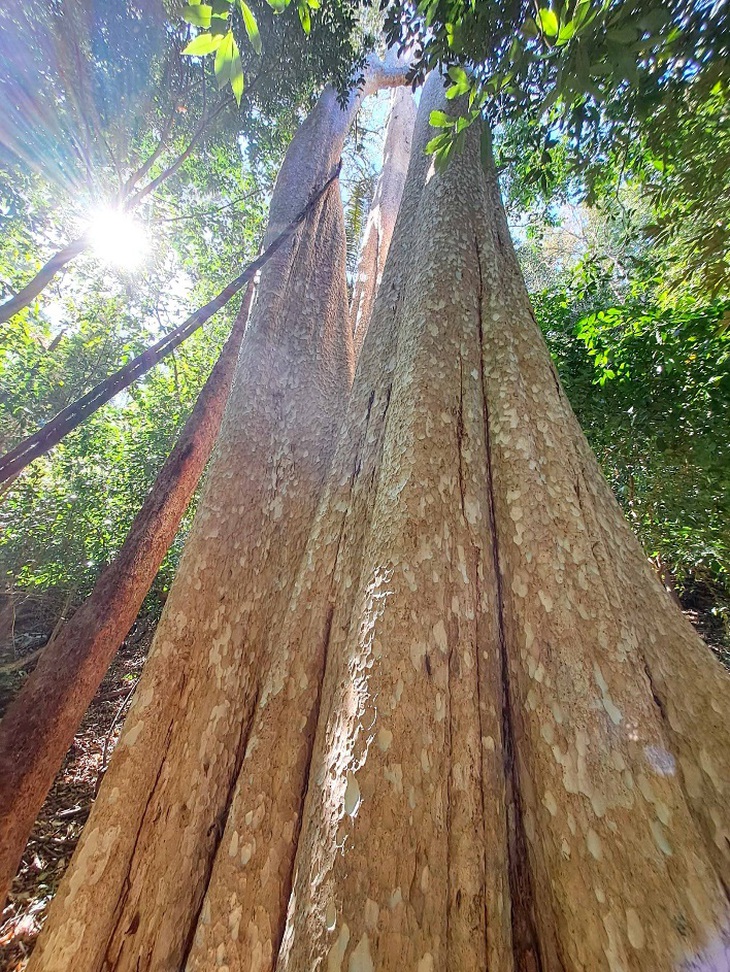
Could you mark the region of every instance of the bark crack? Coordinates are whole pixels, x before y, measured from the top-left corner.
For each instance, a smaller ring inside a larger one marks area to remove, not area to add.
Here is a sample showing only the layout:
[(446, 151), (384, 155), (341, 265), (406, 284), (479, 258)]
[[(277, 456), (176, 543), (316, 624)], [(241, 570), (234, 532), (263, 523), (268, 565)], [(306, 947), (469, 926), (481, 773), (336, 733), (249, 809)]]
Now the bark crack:
[[(114, 939), (119, 930), (119, 924), (124, 913), (131, 888), (130, 874), (132, 869), (143, 829), (164, 768), (172, 737), (172, 729), (175, 719), (171, 719), (167, 727), (163, 752), (155, 778), (143, 810), (129, 857), (126, 872), (122, 884), (122, 889), (115, 912), (116, 912), (112, 929), (108, 937), (102, 969), (112, 969), (116, 966), (124, 948), (126, 936), (135, 933), (139, 925), (139, 911), (137, 911), (124, 934), (122, 942), (114, 959), (111, 954)], [(139, 968), (139, 957), (136, 964)]]
[(459, 369), (460, 373), (459, 392), (459, 400), (457, 418), (457, 436), (458, 466), (459, 484), (462, 514), (465, 518), (465, 485), (464, 476), (463, 455), (462, 451), (465, 428), (464, 427), (464, 396), (463, 373), (463, 358), (460, 352), (459, 359)]
[(446, 783), (446, 832), (447, 836), (446, 847), (447, 897), (446, 924), (447, 961), (450, 967), (451, 951), (451, 930), (452, 884), (452, 794), (453, 756), (453, 730), (452, 684), (453, 672), (452, 660), (454, 648), (454, 639), (449, 637), (449, 647), (447, 659), (447, 682), (448, 714), (448, 737), (446, 741), (448, 765), (448, 771)]
[(476, 262), (479, 280), (478, 308), (479, 365), (481, 385), (487, 473), (487, 487), (493, 562), (496, 587), (498, 634), (502, 688), (502, 727), (508, 842), (508, 862), (511, 909), (512, 945), (516, 972), (543, 972), (534, 911), (534, 897), (524, 824), (515, 747), (515, 731), (512, 711), (513, 703), (504, 618), (504, 601), (494, 493), (492, 450), (486, 379), (484, 365), (484, 330), (482, 312), (484, 288), (479, 242), (475, 239)]
[(214, 832), (214, 843), (208, 858), (205, 874), (200, 884), (203, 890), (191, 921), (179, 968), (185, 968), (192, 946), (218, 852), (225, 830), (226, 823), (234, 797), (256, 713), (261, 689), (257, 686), (254, 696), (244, 720), (236, 747), (236, 756), (224, 803), (214, 822), (207, 831), (207, 836)]
[[(305, 806), (310, 787), (312, 762), (317, 731), (319, 723), (325, 675), (327, 668), (334, 609), (334, 605), (330, 605), (325, 622), (322, 659), (317, 678), (318, 692), (304, 732), (308, 747), (304, 779), (296, 819), (291, 862), (282, 896), (282, 900), (286, 903), (281, 924), (273, 941), (271, 970), (276, 969), (279, 963), (280, 953), (288, 920), (292, 892)], [(338, 541), (337, 556), (342, 536), (342, 530)], [(333, 571), (333, 577), (337, 558), (336, 556)]]
[[(480, 550), (473, 544), (475, 579), (475, 598), (476, 602), (475, 623), (476, 664), (477, 680), (477, 696), (479, 735), (480, 740), (484, 740), (485, 734), (483, 717), (484, 707), (481, 688), (484, 675), (480, 647), (479, 624), (481, 609), (481, 587), (479, 573)], [(484, 959), (486, 972), (489, 954), (489, 937), (487, 893), (488, 862), (487, 855), (486, 840), (482, 840), (482, 862), (484, 877), (483, 904), (484, 916)], [(482, 756), (482, 777), (480, 789), (481, 813), (483, 837), (486, 833), (486, 804), (484, 782), (484, 760)]]

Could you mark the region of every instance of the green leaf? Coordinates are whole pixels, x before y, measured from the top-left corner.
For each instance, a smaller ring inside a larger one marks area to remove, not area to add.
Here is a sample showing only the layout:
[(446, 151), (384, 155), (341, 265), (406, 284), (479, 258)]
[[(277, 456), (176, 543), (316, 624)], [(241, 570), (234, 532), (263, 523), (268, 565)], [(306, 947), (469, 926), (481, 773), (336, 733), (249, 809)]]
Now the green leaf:
[(575, 34), (576, 30), (576, 21), (569, 21), (569, 22), (561, 26), (557, 38), (557, 46), (563, 46), (569, 42)]
[(230, 31), (230, 27), (227, 15), (223, 16), (216, 15), (214, 14), (211, 18), (211, 23), (210, 30), (213, 35), (223, 37)]
[(455, 146), (454, 141), (450, 141), (446, 146), (435, 153), (435, 168), (438, 173), (445, 171), (452, 153), (453, 153)]
[(442, 133), (429, 141), (425, 148), (425, 154), (433, 154), (448, 144), (451, 137), (449, 133)]
[(464, 88), (465, 90), (469, 88), (470, 82), (465, 70), (461, 66), (453, 65), (448, 68), (448, 75), (455, 84)]
[(219, 35), (213, 35), (207, 32), (200, 34), (189, 43), (182, 51), (183, 55), (196, 56), (204, 56), (218, 50), (223, 38)]
[(455, 117), (449, 115), (442, 111), (434, 110), (429, 114), (429, 121), (432, 126), (438, 128), (449, 128), (454, 126), (457, 120)]
[(230, 81), (232, 90), (237, 103), (239, 107), (244, 89), (244, 78), (240, 56), (237, 53), (232, 60)]
[(216, 53), (214, 68), (215, 74), (219, 88), (222, 88), (231, 79), (231, 70), (233, 59), (238, 53), (237, 46), (231, 30), (222, 39)]
[(544, 33), (547, 37), (553, 37), (557, 35), (559, 31), (559, 24), (557, 16), (552, 10), (545, 8), (538, 9), (538, 19), (541, 27)]
[[(583, 25), (591, 11), (590, 0), (580, 0), (575, 9), (573, 20), (576, 30)], [(593, 15), (590, 19), (594, 19), (595, 11)]]
[(182, 10), (181, 15), (186, 22), (198, 27), (209, 28), (210, 22), (212, 11), (212, 7), (207, 4), (199, 3), (186, 5)]
[(309, 35), (311, 31), (311, 20), (309, 7), (304, 0), (298, 4), (298, 11), (301, 23), (305, 34)]
[(671, 11), (658, 7), (649, 11), (639, 19), (638, 23), (641, 28), (652, 33), (658, 32), (668, 24), (671, 20)]
[(609, 30), (606, 35), (607, 39), (622, 44), (629, 44), (635, 41), (638, 35), (636, 30), (630, 27), (623, 27)]
[(284, 12), (289, 5), (290, 0), (267, 0), (270, 7), (274, 10), (275, 14), (280, 14)]
[(245, 0), (239, 0), (239, 2), (247, 35), (257, 55), (261, 55), (262, 51), (262, 43), (257, 22), (253, 13)]

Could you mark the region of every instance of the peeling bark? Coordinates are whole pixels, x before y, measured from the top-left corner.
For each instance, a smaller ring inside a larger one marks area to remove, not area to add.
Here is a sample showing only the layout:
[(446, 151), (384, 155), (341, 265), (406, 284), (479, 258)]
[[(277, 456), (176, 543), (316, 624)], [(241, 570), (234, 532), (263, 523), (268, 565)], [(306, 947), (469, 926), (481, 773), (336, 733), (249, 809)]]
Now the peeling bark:
[(416, 106), (410, 89), (402, 87), (395, 90), (387, 125), (382, 167), (378, 179), (363, 238), (350, 308), (350, 316), (356, 355), (358, 357), (371, 317), (375, 297), (380, 284), (400, 205), (410, 156), (412, 135), (416, 112)]
[[(304, 557), (280, 555), (276, 577), (264, 576), (248, 624), (267, 628), (255, 656), (257, 697), (236, 677), (229, 698), (250, 715), (240, 768), (187, 959), (187, 970), (378, 972), (482, 972), (643, 972), (730, 969), (728, 938), (728, 678), (655, 579), (572, 415), (531, 310), (509, 237), (493, 165), (482, 166), (476, 129), (442, 175), (424, 154), (430, 110), (444, 105), (440, 80), (434, 77), (423, 91), (408, 177), (388, 259), (331, 466), (308, 539), (286, 526)], [(140, 920), (126, 907), (130, 960), (107, 966), (178, 969), (180, 952), (167, 950), (167, 965), (138, 949), (140, 927), (164, 942), (181, 891), (165, 879), (172, 856), (183, 861), (174, 873), (197, 890), (207, 878), (193, 860), (186, 830), (168, 828), (199, 785), (201, 726), (186, 724), (191, 757), (170, 762), (176, 773), (149, 812), (160, 817), (135, 861), (156, 877)], [(73, 935), (87, 937), (92, 895), (104, 903), (107, 870), (138, 824), (110, 826), (116, 782), (112, 779), (65, 885), (34, 969), (92, 968), (70, 960)], [(239, 581), (215, 562), (222, 540), (201, 527), (181, 569), (176, 614), (168, 611), (157, 654), (178, 652), (177, 668), (189, 672), (185, 633), (197, 609), (187, 582), (197, 558), (212, 564), (201, 612), (214, 597), (235, 598)], [(132, 736), (142, 738), (145, 698), (140, 696), (115, 759), (119, 780)], [(235, 745), (219, 735), (217, 758), (234, 760)], [(151, 788), (138, 771), (125, 779), (147, 795)], [(216, 523), (227, 531), (236, 509), (224, 508)], [(241, 468), (221, 461), (219, 483)], [(220, 652), (220, 626), (208, 638)]]
[[(240, 777), (187, 967), (241, 970), (513, 970), (728, 969), (725, 847), (715, 827), (726, 824), (727, 678), (655, 581), (576, 424), (535, 324), (507, 231), (493, 168), (482, 170), (476, 135), (441, 177), (423, 154), (429, 110), (442, 104), (437, 81), (424, 90), (403, 204), (333, 465), (285, 617), (277, 632)], [(680, 739), (687, 710), (702, 719)], [(655, 671), (661, 660), (661, 687), (651, 686)]]

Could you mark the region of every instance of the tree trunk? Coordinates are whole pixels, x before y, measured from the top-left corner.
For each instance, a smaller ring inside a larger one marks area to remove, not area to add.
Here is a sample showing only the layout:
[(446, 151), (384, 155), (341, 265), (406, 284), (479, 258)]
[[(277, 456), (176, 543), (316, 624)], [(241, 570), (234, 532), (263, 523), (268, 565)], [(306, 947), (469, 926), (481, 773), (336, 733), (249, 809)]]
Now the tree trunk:
[[(302, 230), (265, 266), (205, 492), (127, 721), (67, 879), (59, 891), (49, 928), (32, 961), (37, 969), (171, 970), (184, 964), (260, 696), (260, 673), (266, 666), (268, 637), (275, 633), (289, 598), (333, 451), (335, 432), (351, 387), (354, 359), (347, 313), (344, 218), (339, 193), (326, 193)], [(274, 238), (336, 167), (350, 123), (363, 92), (353, 95), (346, 111), (339, 107), (335, 91), (327, 89), (289, 147), (272, 199), (267, 237)], [(369, 79), (366, 92), (382, 79)]]
[(350, 306), (350, 316), (354, 339), (356, 356), (358, 356), (370, 321), (377, 290), (380, 284), (400, 205), (410, 156), (412, 136), (416, 113), (415, 102), (410, 88), (401, 87), (394, 91), (391, 111), (388, 119), (382, 164), (365, 230), (358, 263), (358, 270)]
[[(110, 937), (105, 930), (95, 965), (87, 957), (109, 906), (110, 871), (125, 893), (111, 895), (118, 935), (104, 968), (149, 967), (154, 934), (158, 968), (180, 969), (183, 953), (168, 946), (180, 919), (179, 899), (207, 885), (187, 969), (466, 972), (728, 969), (728, 678), (654, 577), (579, 430), (536, 326), (508, 234), (492, 162), (482, 165), (476, 128), (442, 175), (424, 154), (430, 110), (445, 105), (437, 78), (422, 93), (410, 168), (394, 238), (330, 474), (302, 560), (278, 552), (279, 584), (269, 579), (247, 621), (270, 629), (256, 658), (257, 688), (230, 781), (232, 800), (220, 842), (192, 826), (212, 733), (188, 719), (186, 740), (175, 741), (178, 716), (167, 708), (168, 762), (159, 766), (154, 793), (139, 748), (148, 749), (157, 687), (148, 680), (138, 697), (80, 850), (59, 895), (32, 969), (98, 968)], [(154, 658), (175, 653), (188, 707), (198, 707), (187, 631), (214, 610), (207, 646), (216, 662), (231, 645), (225, 606), (241, 589), (220, 555), (238, 511), (214, 491), (215, 475), (207, 496), (227, 513), (218, 522), (202, 512)], [(193, 836), (217, 852), (211, 874), (193, 858)], [(236, 744), (219, 733), (216, 757), (230, 765)], [(210, 713), (218, 728), (229, 716), (223, 702)], [(187, 743), (189, 756), (169, 761), (171, 747)], [(206, 588), (206, 602), (195, 601), (194, 579)], [(231, 690), (239, 702), (247, 697), (237, 676)], [(131, 791), (148, 807), (143, 821)], [(151, 890), (141, 899), (144, 872)]]
[(209, 458), (219, 430), (249, 312), (253, 290), (251, 283), (229, 337), (202, 391), (181, 434), (134, 521), (119, 554), (102, 573), (93, 591), (56, 638), (51, 639), (38, 665), (0, 722), (0, 901), (4, 902), (35, 820), (82, 719), (113, 658), (130, 629), (171, 544)]
[(0, 323), (6, 322), (35, 299), (64, 267), (89, 246), (89, 238), (84, 235), (67, 244), (56, 252), (24, 287), (0, 306)]

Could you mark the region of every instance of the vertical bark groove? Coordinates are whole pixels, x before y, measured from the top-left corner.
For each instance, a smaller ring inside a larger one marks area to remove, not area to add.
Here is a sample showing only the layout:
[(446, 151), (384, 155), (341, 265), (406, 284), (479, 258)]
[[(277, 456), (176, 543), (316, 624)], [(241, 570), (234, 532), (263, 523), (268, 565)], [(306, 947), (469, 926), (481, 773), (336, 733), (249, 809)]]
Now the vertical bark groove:
[(504, 751), (504, 767), (507, 791), (509, 882), (511, 894), (512, 946), (514, 950), (516, 972), (543, 972), (534, 910), (533, 877), (531, 873), (524, 827), (518, 769), (516, 759), (516, 743), (512, 712), (514, 701), (510, 685), (510, 667), (504, 623), (503, 570), (496, 527), (490, 422), (484, 367), (484, 339), (482, 315), (483, 281), (479, 242), (475, 239), (475, 258), (478, 271), (478, 325), (481, 392), (484, 410), (483, 423), (485, 438), (487, 499), (495, 576), (502, 701), (502, 736)]
[(196, 929), (211, 876), (214, 861), (224, 834), (225, 823), (233, 799), (235, 788), (250, 737), (260, 692), (258, 686), (256, 692), (242, 723), (241, 735), (236, 748), (236, 759), (227, 794), (217, 820), (212, 823), (207, 835), (215, 833), (214, 845), (211, 851), (207, 872), (201, 882), (201, 890), (199, 903), (191, 922), (187, 941), (182, 952), (180, 968), (184, 968), (191, 950)]

